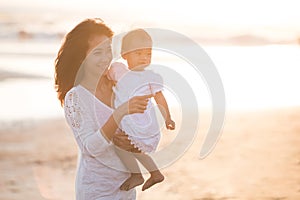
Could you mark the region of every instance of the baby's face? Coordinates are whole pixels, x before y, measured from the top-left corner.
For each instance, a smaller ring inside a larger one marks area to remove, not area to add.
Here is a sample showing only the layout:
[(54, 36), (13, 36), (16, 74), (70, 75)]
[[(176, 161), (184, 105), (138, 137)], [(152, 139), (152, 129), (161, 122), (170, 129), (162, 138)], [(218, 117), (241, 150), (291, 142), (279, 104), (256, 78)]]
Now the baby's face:
[(151, 62), (152, 50), (151, 48), (144, 48), (146, 49), (141, 49), (135, 50), (125, 54), (124, 57), (127, 60), (128, 66), (130, 70), (134, 70), (135, 68), (139, 68), (148, 66)]

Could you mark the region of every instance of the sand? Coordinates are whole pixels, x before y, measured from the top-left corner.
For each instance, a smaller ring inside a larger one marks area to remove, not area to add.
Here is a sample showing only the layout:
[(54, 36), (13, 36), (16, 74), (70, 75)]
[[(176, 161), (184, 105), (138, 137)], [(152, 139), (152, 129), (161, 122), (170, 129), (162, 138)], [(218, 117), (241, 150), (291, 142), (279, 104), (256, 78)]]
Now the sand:
[[(300, 199), (300, 108), (287, 108), (283, 109), (246, 112), (227, 112), (225, 125), (221, 137), (212, 153), (202, 161), (198, 157), (203, 138), (207, 131), (209, 124), (209, 114), (201, 114), (202, 123), (198, 135), (190, 149), (178, 160), (172, 165), (162, 170), (166, 178), (164, 182), (144, 192), (141, 191), (141, 187), (137, 188), (139, 200), (166, 199), (178, 200), (185, 199), (197, 200), (258, 199), (274, 200), (289, 199), (293, 200)], [(63, 119), (51, 119), (35, 121), (24, 121), (1, 124), (0, 131), (0, 199), (6, 200), (43, 199), (74, 199), (74, 184), (77, 148), (72, 133)], [(164, 143), (169, 141), (168, 135), (164, 135)]]

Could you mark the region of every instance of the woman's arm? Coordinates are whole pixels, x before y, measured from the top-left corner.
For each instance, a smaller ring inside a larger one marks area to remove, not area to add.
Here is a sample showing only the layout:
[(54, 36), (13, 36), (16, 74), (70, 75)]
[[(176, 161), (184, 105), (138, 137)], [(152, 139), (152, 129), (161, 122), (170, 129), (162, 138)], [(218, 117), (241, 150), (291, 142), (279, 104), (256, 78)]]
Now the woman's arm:
[[(124, 115), (132, 113), (140, 113), (145, 111), (149, 97), (150, 99), (151, 95), (139, 97), (135, 97), (130, 100), (119, 107), (114, 112), (100, 129), (96, 130), (94, 128), (94, 119), (91, 118), (91, 114), (87, 113), (83, 103), (79, 99), (78, 95), (74, 90), (66, 95), (66, 99), (65, 103), (64, 108), (66, 119), (72, 130), (79, 146), (79, 147), (83, 153), (87, 153), (92, 156), (98, 156), (104, 152), (106, 148), (110, 146), (109, 142), (112, 141), (119, 123)], [(124, 141), (117, 145), (124, 149), (129, 148), (128, 139), (123, 136), (119, 140)]]
[(154, 98), (156, 102), (159, 106), (159, 108), (165, 120), (166, 126), (167, 129), (174, 130), (175, 128), (175, 123), (171, 118), (171, 117), (168, 105), (166, 100), (162, 92), (160, 91), (155, 94)]
[(134, 97), (120, 106), (114, 111), (113, 115), (111, 115), (107, 122), (102, 126), (101, 131), (103, 135), (108, 141), (112, 141), (119, 124), (123, 117), (128, 114), (139, 113), (143, 113), (147, 106), (149, 99), (153, 95), (146, 95), (144, 96), (138, 96)]

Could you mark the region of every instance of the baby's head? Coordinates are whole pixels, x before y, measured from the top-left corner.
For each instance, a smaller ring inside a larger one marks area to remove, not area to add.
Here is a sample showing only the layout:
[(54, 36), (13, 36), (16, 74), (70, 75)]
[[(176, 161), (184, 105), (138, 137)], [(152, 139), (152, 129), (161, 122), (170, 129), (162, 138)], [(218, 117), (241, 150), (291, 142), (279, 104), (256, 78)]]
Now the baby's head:
[(129, 32), (123, 37), (122, 41), (121, 54), (124, 59), (127, 60), (128, 66), (131, 70), (139, 69), (143, 68), (147, 66), (151, 63), (152, 45), (152, 40), (150, 36), (145, 30), (141, 29), (137, 29)]

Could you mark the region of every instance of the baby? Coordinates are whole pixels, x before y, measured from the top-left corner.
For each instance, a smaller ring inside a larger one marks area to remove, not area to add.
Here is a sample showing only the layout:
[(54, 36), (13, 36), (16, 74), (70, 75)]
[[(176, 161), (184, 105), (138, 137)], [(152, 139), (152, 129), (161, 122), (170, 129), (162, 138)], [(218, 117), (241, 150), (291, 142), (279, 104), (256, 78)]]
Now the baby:
[[(165, 120), (166, 129), (175, 130), (175, 123), (171, 118), (167, 102), (162, 92), (163, 86), (163, 81), (160, 75), (150, 70), (144, 70), (151, 63), (152, 47), (152, 40), (149, 34), (145, 31), (141, 29), (136, 29), (128, 33), (123, 37), (122, 41), (121, 56), (127, 61), (128, 67), (121, 63), (113, 63), (110, 68), (108, 75), (109, 79), (115, 81), (114, 93), (115, 95), (114, 106), (117, 107), (127, 101), (133, 96), (146, 95), (152, 94)], [(140, 153), (130, 154), (116, 148), (117, 153), (124, 164), (132, 174), (120, 187), (121, 190), (129, 190), (139, 185), (143, 184), (144, 180), (136, 160), (137, 158), (148, 171), (151, 175), (149, 179), (145, 182), (142, 189), (143, 191), (155, 184), (163, 181), (164, 177), (161, 173), (152, 159), (148, 154), (155, 151), (158, 145), (160, 138), (160, 130), (153, 105), (150, 100), (144, 113), (133, 114), (125, 116), (120, 123), (120, 129), (126, 133), (129, 139), (134, 146)]]

